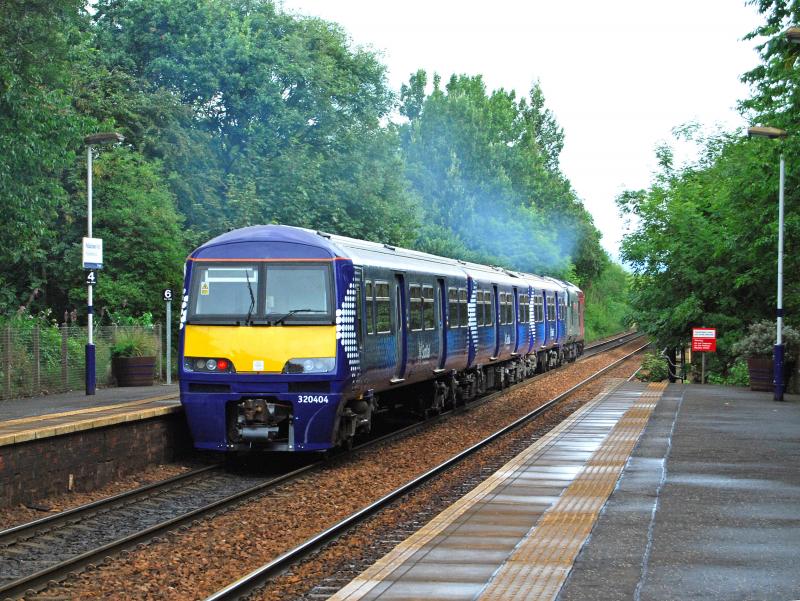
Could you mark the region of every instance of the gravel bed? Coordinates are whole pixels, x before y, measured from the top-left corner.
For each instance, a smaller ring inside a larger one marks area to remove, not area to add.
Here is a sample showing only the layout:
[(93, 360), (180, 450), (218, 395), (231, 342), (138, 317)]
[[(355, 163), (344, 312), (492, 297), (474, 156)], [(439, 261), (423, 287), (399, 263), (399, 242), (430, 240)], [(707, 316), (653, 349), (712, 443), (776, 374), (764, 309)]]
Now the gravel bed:
[[(530, 411), (614, 360), (642, 344), (637, 341), (604, 354), (537, 377), (494, 400), (464, 413), (456, 415), (416, 434), (359, 452), (345, 461), (332, 461), (321, 469), (212, 520), (203, 521), (186, 530), (174, 533), (142, 549), (111, 560), (64, 583), (42, 592), (41, 597), (79, 599), (169, 599), (179, 600), (203, 598), (361, 508)], [(286, 585), (266, 598), (295, 598), (331, 574), (321, 573), (314, 578), (299, 572), (285, 576)], [(340, 557), (350, 561), (355, 555), (348, 546), (333, 544), (326, 553), (339, 549)], [(569, 403), (575, 408), (598, 392), (579, 391)], [(493, 449), (507, 445), (506, 457), (513, 456), (513, 441), (502, 440)], [(476, 463), (489, 473), (494, 461), (484, 458)], [(453, 474), (466, 469), (467, 481), (474, 468), (457, 466)], [(426, 521), (417, 513), (409, 511), (409, 515), (421, 525)], [(408, 504), (404, 502), (397, 511), (406, 511)], [(628, 367), (625, 376), (630, 375), (636, 367)], [(321, 568), (330, 562), (316, 562)]]
[(70, 492), (41, 499), (28, 505), (20, 505), (0, 510), (0, 530), (2, 530), (83, 505), (152, 483), (167, 479), (193, 469), (198, 466), (177, 463), (152, 466), (128, 477), (115, 481), (95, 490), (88, 492)]

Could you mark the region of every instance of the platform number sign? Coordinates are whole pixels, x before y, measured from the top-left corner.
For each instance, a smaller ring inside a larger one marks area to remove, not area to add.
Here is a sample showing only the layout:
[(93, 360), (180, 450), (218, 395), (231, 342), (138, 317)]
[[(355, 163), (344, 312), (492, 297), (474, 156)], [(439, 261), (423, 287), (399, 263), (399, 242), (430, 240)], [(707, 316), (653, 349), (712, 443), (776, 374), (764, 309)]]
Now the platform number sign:
[(93, 286), (97, 284), (97, 276), (96, 271), (92, 270), (87, 272), (86, 279), (86, 284), (90, 286)]
[(163, 290), (163, 300), (167, 302), (169, 302), (173, 300), (173, 290), (168, 288)]

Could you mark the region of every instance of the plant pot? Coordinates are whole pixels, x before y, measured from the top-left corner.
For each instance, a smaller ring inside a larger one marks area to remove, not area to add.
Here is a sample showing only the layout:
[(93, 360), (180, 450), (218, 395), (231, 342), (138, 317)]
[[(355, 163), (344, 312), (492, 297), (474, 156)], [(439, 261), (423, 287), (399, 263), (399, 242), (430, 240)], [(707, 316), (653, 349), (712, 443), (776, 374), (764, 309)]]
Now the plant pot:
[(114, 357), (112, 360), (112, 372), (116, 380), (119, 387), (134, 386), (152, 386), (154, 379), (155, 357)]
[(774, 391), (773, 374), (773, 362), (772, 358), (760, 357), (748, 357), (747, 360), (750, 383), (750, 389), (754, 391)]
[[(766, 357), (749, 357), (747, 360), (750, 382), (750, 389), (754, 391), (764, 391), (771, 392), (775, 390), (773, 359)], [(793, 372), (794, 362), (786, 362), (784, 365), (784, 377), (783, 388), (785, 393), (787, 388), (787, 384)]]

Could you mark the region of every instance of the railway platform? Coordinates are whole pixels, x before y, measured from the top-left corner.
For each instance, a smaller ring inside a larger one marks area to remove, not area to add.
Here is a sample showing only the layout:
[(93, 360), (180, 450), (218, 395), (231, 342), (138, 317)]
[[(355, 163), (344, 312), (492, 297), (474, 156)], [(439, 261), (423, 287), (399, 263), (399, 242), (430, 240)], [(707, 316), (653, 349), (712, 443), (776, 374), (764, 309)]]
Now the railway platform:
[(683, 600), (800, 599), (800, 572), (796, 568), (800, 537), (800, 397), (790, 395), (784, 403), (773, 402), (771, 394), (714, 386), (649, 384), (617, 382), (397, 547), (333, 596), (336, 601), (363, 599), (526, 599), (570, 601), (590, 599)]
[(10, 399), (0, 402), (0, 507), (23, 503), (35, 503), (38, 498), (71, 490), (90, 490), (151, 464), (170, 461), (191, 447), (182, 414), (177, 385), (147, 387), (115, 388), (98, 389), (96, 395), (88, 396), (79, 391), (22, 399)]
[(95, 395), (87, 396), (82, 390), (37, 397), (3, 400), (0, 404), (0, 446), (49, 437), (80, 430), (106, 426), (121, 422), (147, 418), (174, 412), (180, 407), (177, 385), (159, 385), (144, 387), (98, 389)]

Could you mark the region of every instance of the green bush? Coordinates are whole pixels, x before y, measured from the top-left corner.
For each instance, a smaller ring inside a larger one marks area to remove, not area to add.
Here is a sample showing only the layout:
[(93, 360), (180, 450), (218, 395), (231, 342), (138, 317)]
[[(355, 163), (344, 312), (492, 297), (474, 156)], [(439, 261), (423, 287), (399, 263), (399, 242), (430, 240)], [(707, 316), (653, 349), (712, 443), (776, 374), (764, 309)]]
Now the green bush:
[(627, 301), (627, 293), (628, 276), (619, 265), (610, 263), (603, 271), (598, 279), (586, 288), (585, 329), (585, 338), (588, 342), (611, 335), (616, 334), (627, 329), (625, 321), (629, 308)]
[(707, 379), (709, 383), (730, 386), (750, 386), (748, 367), (744, 360), (738, 360), (731, 365), (726, 374), (711, 373), (707, 374)]
[(112, 358), (123, 357), (134, 357), (155, 356), (157, 350), (155, 337), (152, 328), (140, 328), (136, 327), (120, 329), (115, 336), (110, 352)]
[(647, 353), (644, 357), (641, 368), (637, 375), (638, 379), (642, 381), (659, 382), (668, 379), (669, 375), (669, 369), (667, 361), (664, 357), (659, 354), (653, 353)]
[[(776, 326), (775, 321), (763, 320), (750, 325), (745, 336), (732, 345), (731, 351), (734, 356), (742, 358), (753, 357), (772, 357), (776, 338)], [(796, 360), (800, 346), (800, 332), (785, 323), (782, 330), (782, 339), (785, 346), (785, 361), (790, 362)]]

